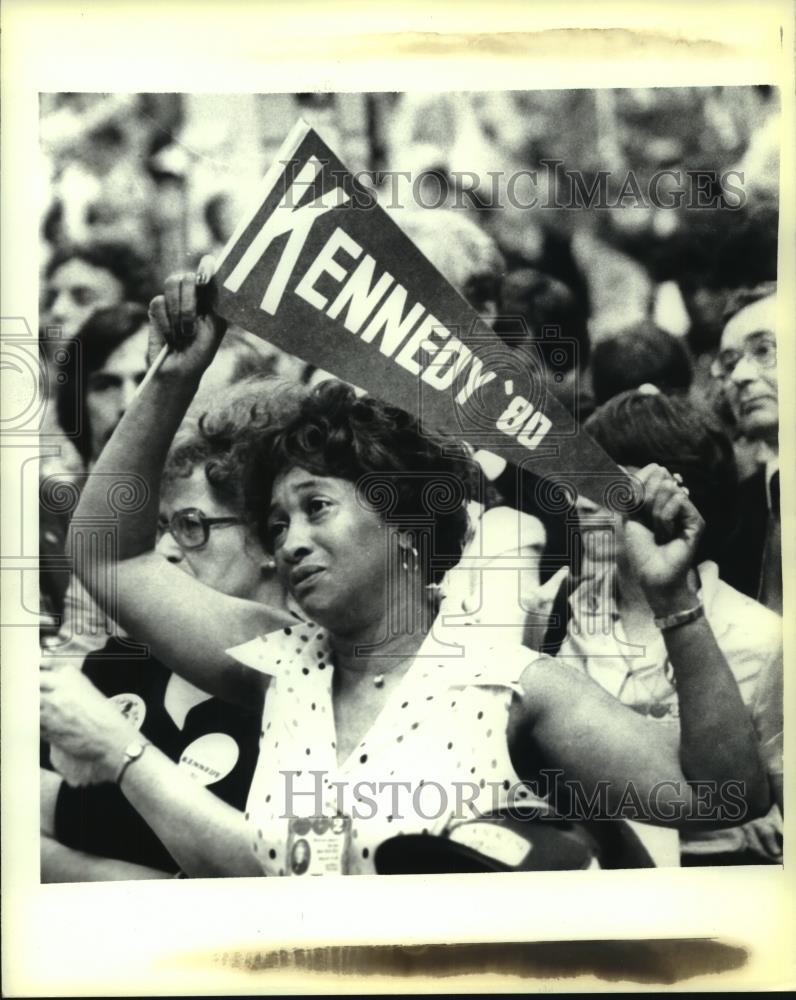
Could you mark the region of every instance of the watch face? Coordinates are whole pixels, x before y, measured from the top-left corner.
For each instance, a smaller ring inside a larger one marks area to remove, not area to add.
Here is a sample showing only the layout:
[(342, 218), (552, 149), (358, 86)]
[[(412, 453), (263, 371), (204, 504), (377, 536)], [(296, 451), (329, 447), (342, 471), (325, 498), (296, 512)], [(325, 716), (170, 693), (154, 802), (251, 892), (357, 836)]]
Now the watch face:
[(146, 744), (139, 741), (129, 743), (125, 750), (125, 756), (131, 760), (137, 759), (143, 752)]

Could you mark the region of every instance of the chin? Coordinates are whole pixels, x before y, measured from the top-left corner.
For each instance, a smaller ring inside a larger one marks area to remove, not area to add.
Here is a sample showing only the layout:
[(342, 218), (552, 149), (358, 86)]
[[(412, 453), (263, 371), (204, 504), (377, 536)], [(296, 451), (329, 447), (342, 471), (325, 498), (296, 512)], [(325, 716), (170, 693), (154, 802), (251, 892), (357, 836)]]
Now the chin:
[(293, 599), (300, 609), (305, 618), (330, 630), (332, 625), (339, 623), (339, 614), (336, 615), (334, 609), (329, 607), (323, 600), (313, 600), (314, 595), (310, 594), (305, 599), (300, 600), (293, 595)]
[(751, 441), (762, 441), (776, 439), (778, 432), (778, 416), (773, 419), (768, 415), (764, 416), (761, 414), (759, 419), (751, 419), (747, 418), (742, 425), (744, 436)]

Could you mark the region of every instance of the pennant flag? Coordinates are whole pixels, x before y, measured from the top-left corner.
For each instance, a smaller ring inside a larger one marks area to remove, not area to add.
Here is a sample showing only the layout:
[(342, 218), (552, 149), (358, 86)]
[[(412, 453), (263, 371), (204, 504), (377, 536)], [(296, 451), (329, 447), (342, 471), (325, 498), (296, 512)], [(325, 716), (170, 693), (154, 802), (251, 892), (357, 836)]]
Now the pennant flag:
[(417, 416), (425, 429), (494, 453), (601, 503), (631, 487), (627, 475), (574, 423), (571, 414), (547, 391), (542, 362), (505, 344), (434, 267), (375, 198), (346, 168), (312, 128), (299, 120), (266, 175), (255, 203), (240, 222), (217, 263), (218, 311), (226, 318), (282, 349)]

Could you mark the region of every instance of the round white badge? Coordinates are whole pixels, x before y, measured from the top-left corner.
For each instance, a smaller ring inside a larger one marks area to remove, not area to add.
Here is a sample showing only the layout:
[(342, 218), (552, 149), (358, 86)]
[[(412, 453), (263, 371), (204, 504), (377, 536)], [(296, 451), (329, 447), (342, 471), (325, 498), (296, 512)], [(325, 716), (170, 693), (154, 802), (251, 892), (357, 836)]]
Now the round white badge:
[(146, 706), (144, 700), (138, 695), (134, 693), (121, 693), (111, 697), (110, 700), (116, 706), (127, 721), (140, 730), (146, 715)]
[(193, 779), (205, 786), (211, 785), (227, 776), (233, 769), (239, 757), (239, 748), (235, 740), (226, 733), (212, 733), (197, 738), (184, 750), (180, 758), (179, 767), (187, 771)]

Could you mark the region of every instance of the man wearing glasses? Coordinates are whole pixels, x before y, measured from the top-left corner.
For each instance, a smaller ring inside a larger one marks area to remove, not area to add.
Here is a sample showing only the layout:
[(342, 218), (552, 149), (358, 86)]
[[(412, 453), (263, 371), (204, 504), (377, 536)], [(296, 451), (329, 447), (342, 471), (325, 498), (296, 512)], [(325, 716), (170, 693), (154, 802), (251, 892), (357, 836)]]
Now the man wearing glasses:
[(772, 282), (753, 289), (740, 291), (730, 306), (713, 372), (739, 431), (748, 441), (758, 445), (759, 470), (741, 485), (739, 492), (739, 523), (722, 566), (722, 576), (728, 583), (756, 599), (778, 613), (782, 613), (781, 542), (779, 490), (777, 349), (776, 344), (776, 284)]

